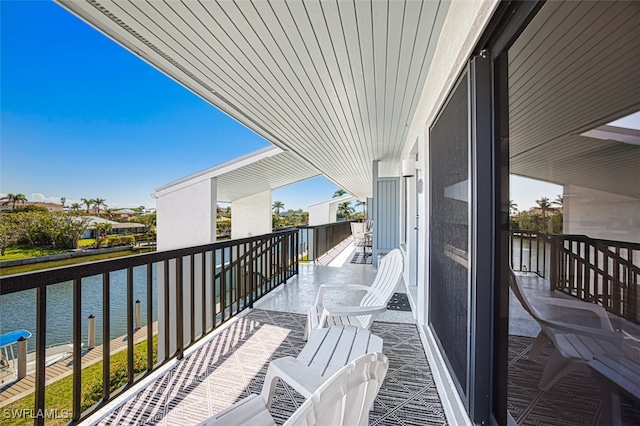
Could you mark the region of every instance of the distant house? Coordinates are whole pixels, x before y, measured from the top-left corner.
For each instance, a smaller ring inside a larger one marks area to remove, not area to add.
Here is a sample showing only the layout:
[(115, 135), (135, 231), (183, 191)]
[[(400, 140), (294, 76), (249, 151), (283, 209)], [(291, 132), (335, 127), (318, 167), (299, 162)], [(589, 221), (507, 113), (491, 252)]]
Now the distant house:
[(113, 216), (119, 218), (129, 218), (133, 217), (136, 213), (134, 210), (128, 209), (124, 208), (126, 209), (120, 209), (113, 212), (112, 213)]
[[(37, 202), (26, 202), (22, 203), (16, 203), (15, 208), (19, 208), (31, 206), (38, 207), (42, 207), (46, 208), (49, 212), (64, 212), (64, 207), (60, 204), (55, 203)], [(11, 203), (0, 204), (0, 211), (10, 211), (14, 209), (14, 204)]]
[(121, 223), (98, 217), (92, 216), (85, 216), (88, 220), (88, 227), (81, 237), (81, 239), (96, 238), (95, 223), (107, 223), (112, 225), (109, 234), (122, 235), (141, 233), (145, 230), (145, 225), (137, 223), (129, 222)]

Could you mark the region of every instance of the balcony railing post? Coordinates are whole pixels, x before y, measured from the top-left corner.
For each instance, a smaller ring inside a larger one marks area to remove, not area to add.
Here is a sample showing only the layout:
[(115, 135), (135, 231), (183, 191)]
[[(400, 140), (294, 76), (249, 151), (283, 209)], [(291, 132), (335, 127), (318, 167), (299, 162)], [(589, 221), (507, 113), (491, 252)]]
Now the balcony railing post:
[(189, 265), (190, 271), (189, 277), (190, 281), (189, 286), (190, 284), (190, 345), (195, 341), (195, 254), (190, 254), (190, 261)]
[(184, 355), (184, 320), (183, 277), (183, 257), (176, 258), (176, 284), (175, 288), (176, 296), (176, 340), (176, 355), (177, 359), (182, 359)]
[(127, 321), (127, 361), (128, 383), (132, 384), (134, 380), (134, 311), (133, 288), (133, 268), (129, 267), (127, 270), (127, 293), (126, 297), (127, 303), (127, 313), (126, 317)]
[(74, 279), (73, 282), (73, 365), (73, 395), (72, 399), (73, 403), (73, 420), (79, 420), (81, 413), (81, 401), (82, 395), (81, 382), (81, 372), (82, 368), (81, 361), (81, 355), (82, 337), (81, 333), (82, 313), (82, 291), (82, 279)]
[(17, 346), (17, 351), (18, 355), (17, 360), (17, 380), (23, 379), (27, 374), (27, 340), (23, 335), (18, 339)]
[(103, 295), (103, 369), (102, 373), (103, 385), (103, 390), (102, 394), (104, 402), (105, 401), (109, 400), (110, 396), (110, 277), (109, 273), (103, 273), (102, 277)]
[(95, 316), (91, 314), (88, 318), (88, 349), (93, 349), (95, 346)]
[(152, 263), (147, 263), (146, 267), (147, 301), (147, 370), (148, 372), (152, 371), (154, 365), (153, 356), (154, 349), (153, 340), (153, 301), (153, 267)]
[[(46, 321), (47, 309), (46, 296), (47, 290), (46, 286), (36, 288), (36, 304), (37, 302), (36, 321), (36, 378), (35, 383), (36, 387), (35, 392), (35, 409), (36, 413), (44, 412), (45, 406), (45, 360), (46, 338)], [(34, 423), (37, 425), (44, 425), (44, 416), (37, 416)]]

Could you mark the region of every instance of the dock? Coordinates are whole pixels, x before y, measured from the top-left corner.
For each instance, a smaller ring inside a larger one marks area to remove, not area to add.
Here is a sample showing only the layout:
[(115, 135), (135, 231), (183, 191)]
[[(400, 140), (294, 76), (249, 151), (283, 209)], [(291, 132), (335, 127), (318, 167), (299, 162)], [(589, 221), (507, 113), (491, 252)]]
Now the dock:
[[(31, 394), (35, 391), (35, 371), (20, 380), (9, 383), (0, 387), (0, 408)], [(46, 368), (45, 377), (45, 385), (47, 386), (63, 378), (73, 374), (73, 361), (71, 356)], [(83, 352), (81, 357), (83, 369), (103, 360), (103, 344)], [(111, 355), (127, 349), (127, 336), (123, 335), (110, 341), (110, 353)], [(147, 325), (134, 332), (134, 345), (147, 339)], [(157, 321), (152, 324), (154, 336), (157, 332)]]

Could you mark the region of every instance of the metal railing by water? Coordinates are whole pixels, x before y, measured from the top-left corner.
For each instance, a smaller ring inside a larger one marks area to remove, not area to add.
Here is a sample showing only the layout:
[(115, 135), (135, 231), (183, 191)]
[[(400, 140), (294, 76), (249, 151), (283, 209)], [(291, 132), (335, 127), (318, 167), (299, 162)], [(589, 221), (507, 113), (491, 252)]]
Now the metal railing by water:
[(311, 226), (302, 226), (298, 227), (300, 234), (300, 238), (301, 246), (300, 251), (303, 260), (313, 261), (319, 258), (343, 241), (351, 235), (351, 221), (344, 221), (340, 222)]
[[(202, 246), (139, 255), (3, 277), (0, 281), (0, 297), (19, 292), (35, 290), (36, 304), (36, 356), (34, 413), (45, 413), (45, 356), (48, 312), (47, 289), (57, 284), (71, 281), (73, 286), (72, 314), (73, 372), (72, 424), (82, 420), (113, 399), (172, 358), (182, 358), (185, 350), (273, 289), (298, 273), (299, 245), (299, 230), (289, 230), (250, 238), (226, 241)], [(82, 306), (83, 278), (102, 275), (102, 334), (103, 338), (102, 397), (100, 402), (82, 412)], [(110, 387), (111, 368), (110, 364), (111, 310), (110, 302), (115, 297), (126, 298), (127, 377), (125, 386), (115, 390)], [(136, 376), (134, 368), (134, 268), (146, 268), (145, 278), (147, 319), (146, 370)], [(158, 349), (159, 359), (154, 363), (153, 323), (153, 291), (163, 295), (158, 298)], [(126, 271), (126, 294), (112, 294), (110, 282), (111, 272)], [(45, 416), (37, 416), (34, 420), (35, 424), (44, 424)], [(154, 283), (154, 265), (159, 279)]]

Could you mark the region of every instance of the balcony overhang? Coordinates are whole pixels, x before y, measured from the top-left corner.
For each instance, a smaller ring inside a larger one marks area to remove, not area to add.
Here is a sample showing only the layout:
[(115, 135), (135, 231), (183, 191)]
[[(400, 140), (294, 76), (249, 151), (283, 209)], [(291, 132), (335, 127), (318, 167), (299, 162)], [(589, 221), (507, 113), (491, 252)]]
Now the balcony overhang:
[(230, 202), (263, 192), (275, 189), (319, 175), (319, 171), (295, 154), (274, 146), (270, 146), (255, 152), (193, 174), (162, 186), (156, 189), (154, 195), (157, 198), (201, 182), (215, 178), (217, 183), (217, 202)]

